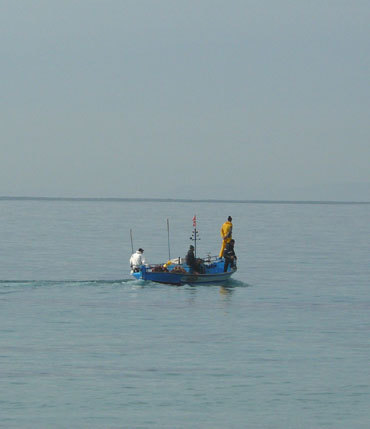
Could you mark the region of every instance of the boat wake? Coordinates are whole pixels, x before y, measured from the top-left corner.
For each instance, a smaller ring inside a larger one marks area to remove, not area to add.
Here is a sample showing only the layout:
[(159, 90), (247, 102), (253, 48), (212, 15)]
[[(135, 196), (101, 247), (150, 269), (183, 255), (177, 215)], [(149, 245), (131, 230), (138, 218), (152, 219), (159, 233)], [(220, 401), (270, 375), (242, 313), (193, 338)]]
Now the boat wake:
[[(159, 284), (154, 282), (134, 279), (130, 278), (124, 279), (111, 279), (105, 280), (101, 279), (95, 280), (20, 280), (0, 280), (0, 288), (15, 287), (43, 287), (64, 286), (87, 287), (110, 285), (111, 286), (125, 286), (123, 285), (142, 287), (174, 287), (174, 285), (169, 285)], [(222, 286), (230, 288), (251, 287), (251, 285), (240, 280), (233, 279), (229, 279), (222, 283), (190, 284), (186, 284), (182, 286), (196, 287), (203, 287)]]
[(126, 279), (108, 280), (69, 280), (71, 279), (65, 280), (0, 280), (0, 287), (13, 286), (49, 286), (59, 286), (68, 285), (83, 286), (106, 285), (123, 284), (136, 282), (130, 278)]

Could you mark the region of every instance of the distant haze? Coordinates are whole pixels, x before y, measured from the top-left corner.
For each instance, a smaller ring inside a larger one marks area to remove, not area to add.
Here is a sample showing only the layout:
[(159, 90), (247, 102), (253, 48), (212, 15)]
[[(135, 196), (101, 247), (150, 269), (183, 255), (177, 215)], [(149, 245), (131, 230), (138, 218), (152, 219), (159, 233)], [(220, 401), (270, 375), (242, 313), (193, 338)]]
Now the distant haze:
[(332, 200), (370, 201), (370, 2), (366, 0), (293, 1), (289, 0), (186, 0), (87, 0), (71, 1), (34, 0), (0, 1), (1, 90), (0, 95), (0, 196), (113, 197)]

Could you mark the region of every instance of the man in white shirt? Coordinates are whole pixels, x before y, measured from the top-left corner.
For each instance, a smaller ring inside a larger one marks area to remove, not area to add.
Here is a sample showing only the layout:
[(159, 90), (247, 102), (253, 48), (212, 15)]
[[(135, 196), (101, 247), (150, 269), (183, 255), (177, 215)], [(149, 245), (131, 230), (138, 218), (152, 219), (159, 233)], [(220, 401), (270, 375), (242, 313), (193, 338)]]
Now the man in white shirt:
[(141, 265), (143, 265), (146, 263), (145, 259), (143, 255), (144, 250), (141, 248), (140, 248), (131, 256), (130, 261), (130, 265), (132, 270), (134, 271), (138, 271)]

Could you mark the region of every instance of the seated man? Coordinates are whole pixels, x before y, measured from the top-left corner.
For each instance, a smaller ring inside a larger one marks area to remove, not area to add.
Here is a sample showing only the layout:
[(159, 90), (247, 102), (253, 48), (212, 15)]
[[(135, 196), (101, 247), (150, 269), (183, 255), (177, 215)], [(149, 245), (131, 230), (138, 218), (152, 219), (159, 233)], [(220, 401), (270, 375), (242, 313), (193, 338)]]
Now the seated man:
[(235, 265), (235, 262), (237, 258), (235, 254), (234, 248), (235, 240), (231, 239), (229, 243), (227, 243), (225, 249), (223, 253), (223, 256), (225, 260), (224, 268), (224, 272), (227, 272), (229, 266), (229, 264), (232, 269)]
[(190, 273), (194, 273), (197, 274), (205, 272), (202, 265), (202, 261), (200, 259), (196, 259), (194, 253), (194, 246), (190, 244), (189, 250), (186, 256), (186, 263), (189, 267), (190, 269)]

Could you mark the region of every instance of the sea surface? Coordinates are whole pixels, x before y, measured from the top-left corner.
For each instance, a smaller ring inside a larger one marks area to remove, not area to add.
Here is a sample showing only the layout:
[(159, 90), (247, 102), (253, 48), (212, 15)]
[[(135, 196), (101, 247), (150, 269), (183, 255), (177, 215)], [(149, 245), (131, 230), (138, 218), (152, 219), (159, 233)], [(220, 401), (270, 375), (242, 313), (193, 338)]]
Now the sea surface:
[[(348, 204), (169, 201), (45, 200), (1, 199), (0, 204), (0, 427), (9, 428), (278, 428), (299, 428), (368, 429), (370, 423), (370, 204)], [(160, 263), (171, 257), (184, 256), (189, 246), (194, 214), (201, 240), (197, 244), (198, 256), (218, 253), (221, 243), (219, 229), (229, 215), (233, 216), (235, 247), (238, 258), (238, 270), (233, 279), (222, 285), (172, 286), (130, 280), (128, 261), (133, 248), (142, 247), (148, 263)]]

